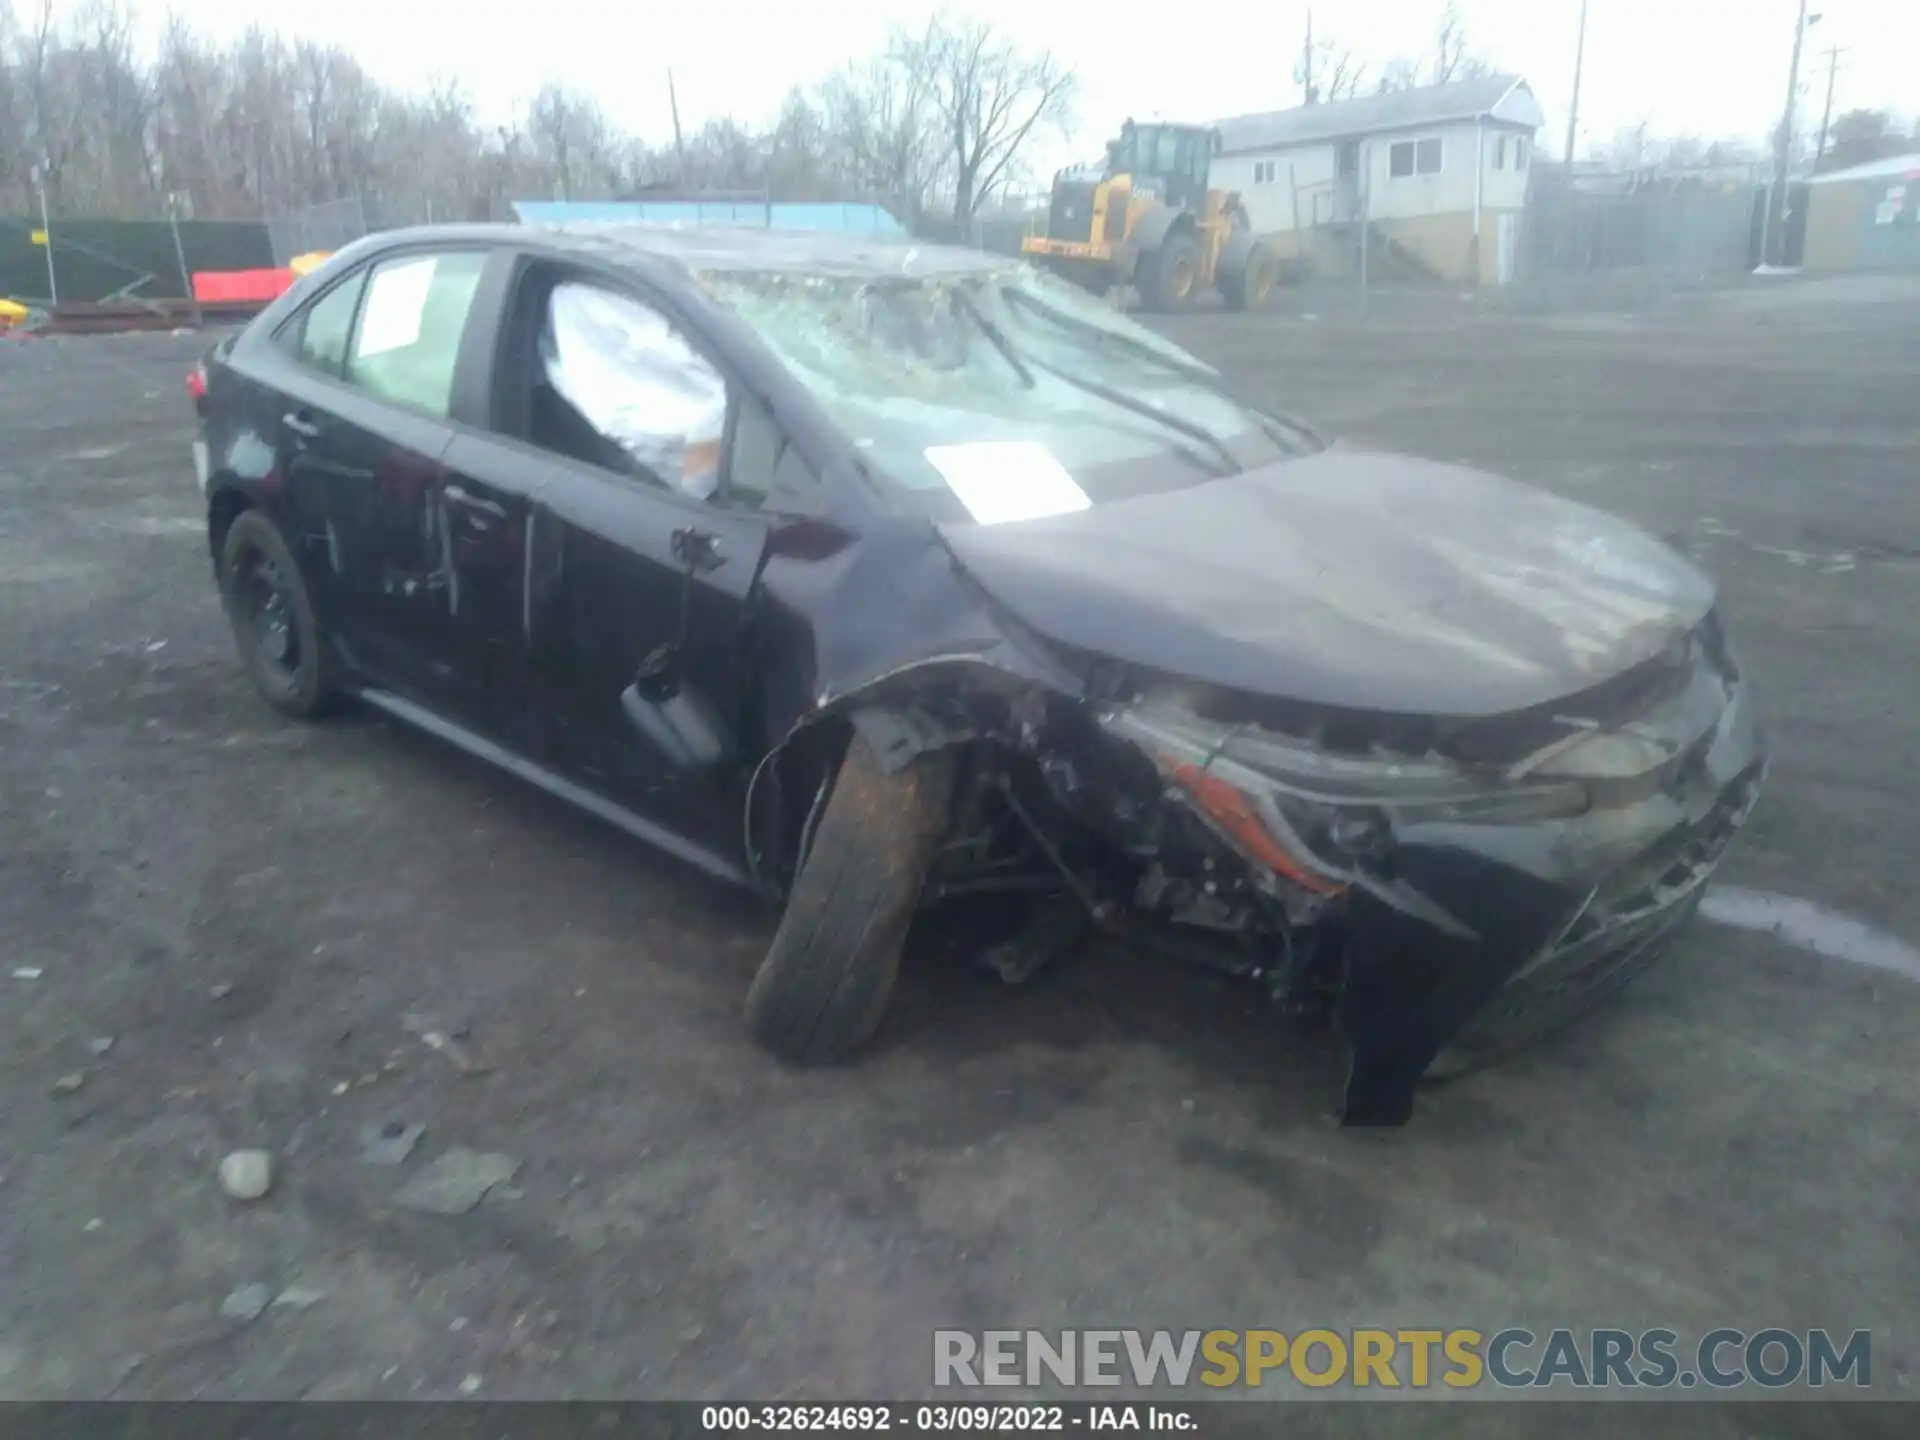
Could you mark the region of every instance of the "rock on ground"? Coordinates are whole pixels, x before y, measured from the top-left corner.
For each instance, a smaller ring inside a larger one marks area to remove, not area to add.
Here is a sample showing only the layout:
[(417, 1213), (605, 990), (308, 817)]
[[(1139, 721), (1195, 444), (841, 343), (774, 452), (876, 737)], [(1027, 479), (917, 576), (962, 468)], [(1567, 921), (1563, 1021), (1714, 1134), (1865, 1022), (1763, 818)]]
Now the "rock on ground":
[(255, 1319), (266, 1310), (273, 1299), (273, 1292), (266, 1284), (252, 1283), (235, 1288), (220, 1305), (221, 1318), (246, 1323)]
[(396, 1194), (396, 1203), (409, 1208), (440, 1214), (462, 1214), (474, 1208), (489, 1191), (511, 1179), (518, 1172), (520, 1161), (506, 1154), (475, 1152), (464, 1148), (455, 1148), (442, 1155)]
[(231, 1153), (222, 1160), (219, 1171), (222, 1187), (228, 1195), (236, 1199), (247, 1201), (259, 1199), (270, 1190), (272, 1182), (272, 1159), (268, 1152), (261, 1150), (240, 1150)]

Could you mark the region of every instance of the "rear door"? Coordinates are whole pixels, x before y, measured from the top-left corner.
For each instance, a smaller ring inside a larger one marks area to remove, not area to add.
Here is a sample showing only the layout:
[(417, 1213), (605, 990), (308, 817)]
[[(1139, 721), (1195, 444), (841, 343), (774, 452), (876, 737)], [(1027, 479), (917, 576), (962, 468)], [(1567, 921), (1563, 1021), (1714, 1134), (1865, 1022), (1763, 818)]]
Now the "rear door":
[[(460, 404), (479, 411), (498, 322), (500, 280), (511, 268), (511, 255), (495, 247), (468, 245), (414, 246), (384, 253), (341, 277), (280, 326), (253, 367), (267, 405), (254, 426), (275, 439), (274, 502), (295, 541), (329, 636), (361, 674), (467, 724), (489, 720), (490, 674), (474, 658), (460, 620), (497, 621), (502, 609), (517, 608), (517, 587), (524, 570), (508, 476), (492, 487), (446, 468)], [(497, 593), (509, 576), (512, 594)]]
[(478, 723), (486, 714), (484, 678), (458, 663), (454, 612), (473, 597), (471, 584), (464, 586), (455, 543), (465, 537), (466, 509), (449, 504), (461, 491), (444, 460), (455, 434), (452, 412), (461, 369), (484, 365), (484, 352), (464, 346), (476, 300), (494, 251), (480, 248), (405, 251), (376, 260), (370, 268), (343, 364), (341, 396), (329, 413), (292, 416), (321, 429), (315, 438), (294, 437), (323, 456), (342, 499), (334, 514), (349, 612), (347, 635), (368, 670), (386, 683), (460, 720)]

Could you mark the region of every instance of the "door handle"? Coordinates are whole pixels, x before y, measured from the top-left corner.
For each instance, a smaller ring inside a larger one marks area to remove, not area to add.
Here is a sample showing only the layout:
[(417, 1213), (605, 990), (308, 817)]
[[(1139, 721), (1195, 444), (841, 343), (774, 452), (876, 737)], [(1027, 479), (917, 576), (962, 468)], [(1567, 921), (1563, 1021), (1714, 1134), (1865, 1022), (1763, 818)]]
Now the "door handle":
[(322, 432), (320, 426), (306, 416), (305, 412), (291, 411), (282, 416), (282, 422), (285, 428), (295, 435), (305, 439), (318, 439)]
[(494, 501), (473, 494), (458, 484), (447, 484), (443, 491), (446, 500), (452, 505), (483, 513), (493, 518), (503, 520), (508, 517), (506, 509)]

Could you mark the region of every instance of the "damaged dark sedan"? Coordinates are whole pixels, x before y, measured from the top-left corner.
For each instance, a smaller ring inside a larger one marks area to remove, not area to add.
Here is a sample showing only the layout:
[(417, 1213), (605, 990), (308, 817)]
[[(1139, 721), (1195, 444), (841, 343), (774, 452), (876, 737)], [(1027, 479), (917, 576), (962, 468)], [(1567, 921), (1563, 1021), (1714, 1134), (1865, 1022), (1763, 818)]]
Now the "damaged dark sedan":
[(247, 671), (269, 702), (302, 717), (347, 694), (503, 766), (713, 874), (756, 888), (785, 908), (746, 1003), (748, 1026), (778, 1055), (814, 1063), (849, 1055), (882, 1023), (910, 921), (937, 905), (1010, 905), (1021, 920), (984, 958), (1013, 982), (1097, 932), (1243, 977), (1286, 1013), (1330, 1020), (1349, 1044), (1348, 1123), (1404, 1123), (1421, 1080), (1494, 1058), (1562, 1023), (1664, 950), (1754, 803), (1765, 770), (1749, 698), (1706, 579), (1670, 547), (1607, 515), (1481, 472), (1329, 444), (1302, 422), (1241, 396), (1221, 373), (1103, 304), (1012, 261), (957, 250), (764, 232), (474, 227), (392, 232), (334, 255), (190, 377), (215, 573)]

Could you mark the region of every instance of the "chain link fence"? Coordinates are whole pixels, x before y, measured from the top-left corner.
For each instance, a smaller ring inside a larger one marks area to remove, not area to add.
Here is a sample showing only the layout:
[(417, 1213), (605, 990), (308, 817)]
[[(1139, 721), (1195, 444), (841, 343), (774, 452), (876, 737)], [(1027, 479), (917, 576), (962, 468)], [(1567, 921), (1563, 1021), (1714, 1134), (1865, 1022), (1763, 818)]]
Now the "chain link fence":
[(1757, 262), (1757, 218), (1765, 197), (1764, 186), (1659, 186), (1614, 193), (1595, 193), (1551, 185), (1534, 186), (1523, 234), (1521, 274), (1528, 279), (1627, 271), (1692, 278), (1731, 276), (1751, 269)]
[(55, 214), (47, 224), (38, 217), (0, 217), (0, 294), (37, 304), (49, 304), (54, 287), (62, 304), (179, 299), (188, 295), (188, 277), (193, 271), (261, 269), (273, 263), (266, 227), (256, 221), (179, 221), (176, 227), (165, 219), (134, 221), (71, 219)]
[(434, 215), (431, 205), (399, 204), (371, 196), (350, 195), (297, 208), (273, 217), (266, 222), (275, 264), (284, 266), (300, 255), (315, 251), (332, 252), (370, 234), (411, 225), (470, 218), (465, 215)]

